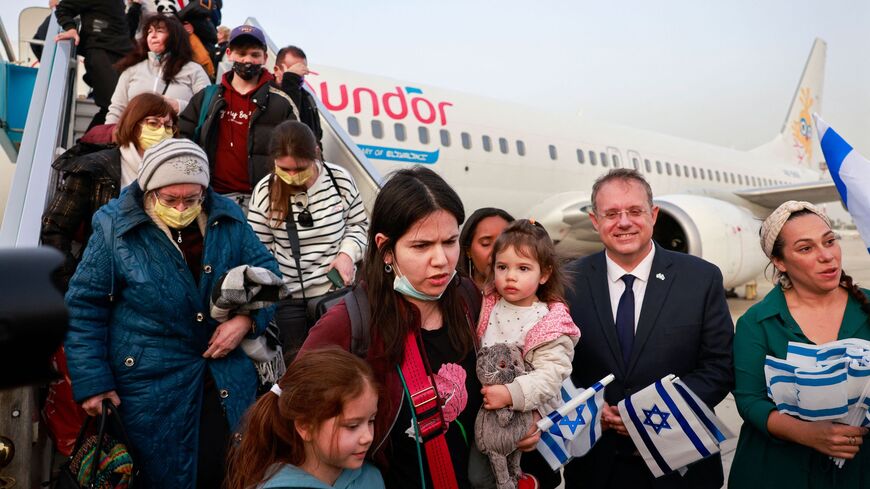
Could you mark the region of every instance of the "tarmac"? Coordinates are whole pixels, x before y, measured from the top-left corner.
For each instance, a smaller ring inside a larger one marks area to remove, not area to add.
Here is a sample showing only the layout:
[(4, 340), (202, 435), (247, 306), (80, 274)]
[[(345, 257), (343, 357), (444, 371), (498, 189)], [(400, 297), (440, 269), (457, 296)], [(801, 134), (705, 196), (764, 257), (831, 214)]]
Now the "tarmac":
[[(863, 242), (856, 231), (840, 231), (842, 238), (840, 242), (843, 253), (843, 269), (853, 278), (854, 282), (870, 290), (870, 257)], [(724, 442), (721, 447), (721, 451), (726, 488), (731, 464), (738, 440), (737, 436), (743, 423), (742, 419), (738, 413), (733, 397), (730, 393), (715, 409), (716, 414), (730, 430), (734, 433), (735, 437)], [(742, 286), (736, 290), (739, 298), (728, 299), (729, 308), (734, 322), (753, 305), (764, 297), (773, 287), (771, 280), (763, 275), (756, 278), (757, 288), (757, 297), (754, 301), (745, 299), (745, 291)]]

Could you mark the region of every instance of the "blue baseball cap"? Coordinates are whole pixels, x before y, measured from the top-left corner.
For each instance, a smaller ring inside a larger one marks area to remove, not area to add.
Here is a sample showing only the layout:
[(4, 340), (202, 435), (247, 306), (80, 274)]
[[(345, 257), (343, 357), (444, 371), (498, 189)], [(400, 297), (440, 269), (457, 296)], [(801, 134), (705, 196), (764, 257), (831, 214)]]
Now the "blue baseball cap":
[(264, 34), (259, 28), (251, 25), (241, 25), (232, 30), (229, 37), (229, 44), (232, 45), (240, 38), (247, 36), (252, 38), (265, 47), (266, 46), (266, 42)]

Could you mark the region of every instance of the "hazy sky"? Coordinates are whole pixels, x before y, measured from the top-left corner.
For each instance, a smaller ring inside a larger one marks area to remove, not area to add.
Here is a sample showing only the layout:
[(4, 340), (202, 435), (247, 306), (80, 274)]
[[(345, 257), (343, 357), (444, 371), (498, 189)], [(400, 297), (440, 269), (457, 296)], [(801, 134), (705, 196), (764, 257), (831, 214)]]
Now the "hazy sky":
[[(243, 22), (248, 15), (256, 17), (277, 44), (295, 43), (305, 49), (313, 69), (322, 64), (481, 94), (601, 120), (744, 149), (753, 148), (778, 133), (815, 36), (828, 42), (826, 78), (821, 113), (831, 125), (866, 155), (870, 156), (870, 3), (865, 0), (666, 1), (494, 1), (440, 0), (436, 2), (323, 0), (318, 2), (285, 0), (224, 0), (224, 23), (231, 26)], [(23, 0), (3, 0), (0, 14), (14, 37), (16, 17), (22, 7), (42, 3)]]

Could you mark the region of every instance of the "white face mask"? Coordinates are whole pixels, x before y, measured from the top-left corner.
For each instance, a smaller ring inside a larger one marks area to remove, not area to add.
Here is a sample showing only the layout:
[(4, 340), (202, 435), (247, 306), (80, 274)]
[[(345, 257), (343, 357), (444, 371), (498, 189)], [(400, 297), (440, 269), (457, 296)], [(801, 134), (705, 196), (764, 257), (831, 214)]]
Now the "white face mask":
[[(438, 301), (443, 296), (444, 290), (436, 296), (423, 293), (417, 290), (404, 275), (400, 275), (400, 271), (396, 263), (394, 265), (397, 273), (393, 283), (394, 290), (407, 297), (430, 302)], [(452, 281), (456, 274), (456, 270), (454, 269), (448, 284)]]

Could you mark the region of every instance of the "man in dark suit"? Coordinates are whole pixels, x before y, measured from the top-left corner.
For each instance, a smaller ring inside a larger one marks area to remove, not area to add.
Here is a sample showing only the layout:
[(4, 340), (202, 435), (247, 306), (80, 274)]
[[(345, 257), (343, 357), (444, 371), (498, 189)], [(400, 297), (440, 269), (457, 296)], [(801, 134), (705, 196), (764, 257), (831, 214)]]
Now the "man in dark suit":
[(569, 463), (565, 469), (566, 488), (683, 488), (690, 489), (720, 488), (723, 483), (722, 459), (717, 455), (692, 465), (684, 477), (676, 473), (655, 479), (638, 453), (627, 432), (616, 405), (621, 400), (669, 374), (677, 374), (711, 409), (720, 402), (733, 386), (732, 353), (733, 325), (725, 298), (721, 272), (716, 266), (696, 257), (665, 250), (653, 242), (652, 235), (659, 208), (653, 205), (651, 188), (641, 174), (634, 170), (616, 168), (598, 179), (593, 186), (591, 219), (606, 250), (581, 259), (568, 266), (574, 283), (567, 299), (572, 316), (582, 333), (573, 362), (572, 379), (576, 386), (587, 387), (611, 372), (616, 378), (605, 390), (606, 405), (602, 413), (603, 436), (588, 454)]

